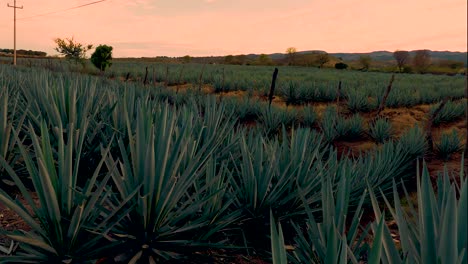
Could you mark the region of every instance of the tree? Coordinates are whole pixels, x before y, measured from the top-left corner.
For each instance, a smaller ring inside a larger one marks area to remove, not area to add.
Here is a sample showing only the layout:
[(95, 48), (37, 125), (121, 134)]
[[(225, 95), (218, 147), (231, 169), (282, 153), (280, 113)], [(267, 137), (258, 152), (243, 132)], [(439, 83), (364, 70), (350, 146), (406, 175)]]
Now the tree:
[(330, 56), (325, 52), (326, 53), (321, 53), (317, 54), (316, 60), (319, 65), (319, 68), (322, 68), (324, 64), (325, 64), (330, 61)]
[(288, 65), (294, 65), (297, 51), (298, 50), (294, 47), (288, 47), (286, 51), (288, 59)]
[(398, 50), (393, 53), (393, 56), (395, 59), (396, 60), (399, 71), (400, 72), (402, 72), (403, 69), (406, 64), (409, 60), (410, 58), (410, 54), (408, 51)]
[(76, 42), (73, 38), (69, 39), (70, 38), (63, 39), (57, 38), (53, 41), (58, 45), (55, 49), (56, 51), (65, 56), (65, 58), (73, 60), (76, 62), (80, 62), (86, 58), (86, 52), (94, 47), (90, 44), (86, 45)]
[(113, 47), (105, 45), (99, 45), (91, 56), (91, 62), (101, 71), (105, 71), (107, 67), (108, 69), (112, 64), (111, 59), (112, 61), (112, 53)]
[(183, 63), (190, 63), (192, 59), (191, 56), (187, 55), (186, 55), (183, 57), (182, 58)]
[(359, 62), (362, 67), (361, 69), (363, 70), (367, 70), (371, 67), (370, 66), (372, 60), (370, 56), (366, 55), (361, 55), (359, 58)]
[(429, 51), (430, 50), (417, 50), (415, 53), (413, 60), (413, 64), (414, 68), (417, 72), (422, 73), (426, 72), (429, 67), (431, 63), (431, 57)]

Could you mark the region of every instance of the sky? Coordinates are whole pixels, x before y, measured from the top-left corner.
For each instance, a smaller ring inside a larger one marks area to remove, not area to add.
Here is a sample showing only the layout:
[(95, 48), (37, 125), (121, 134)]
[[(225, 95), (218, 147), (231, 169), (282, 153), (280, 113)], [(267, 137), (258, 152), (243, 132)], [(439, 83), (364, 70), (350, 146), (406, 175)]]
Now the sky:
[[(108, 0), (81, 8), (60, 12), (54, 12), (97, 1), (93, 0), (17, 0), (17, 5), (25, 8), (17, 10), (17, 48), (44, 51), (51, 55), (56, 54), (54, 38), (72, 38), (84, 44), (106, 44), (114, 47), (114, 57), (143, 57), (166, 56), (217, 56), (233, 54), (266, 53), (285, 52), (288, 47), (294, 47), (298, 50), (323, 50), (329, 52), (360, 52), (427, 49), (436, 50), (467, 51), (467, 0), (264, 0)], [(13, 8), (8, 8), (6, 3), (13, 4), (13, 0), (0, 0), (0, 48), (13, 48)]]

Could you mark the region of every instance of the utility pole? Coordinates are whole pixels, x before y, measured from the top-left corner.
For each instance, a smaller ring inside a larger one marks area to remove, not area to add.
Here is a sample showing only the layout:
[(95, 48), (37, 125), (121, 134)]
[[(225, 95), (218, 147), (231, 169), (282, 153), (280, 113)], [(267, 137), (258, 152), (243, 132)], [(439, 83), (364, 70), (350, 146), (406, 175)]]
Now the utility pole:
[(23, 6), (20, 7), (16, 5), (16, 0), (14, 0), (14, 4), (12, 6), (9, 4), (7, 4), (7, 6), (14, 9), (14, 59), (13, 64), (15, 67), (17, 63), (16, 46), (16, 9), (23, 9)]

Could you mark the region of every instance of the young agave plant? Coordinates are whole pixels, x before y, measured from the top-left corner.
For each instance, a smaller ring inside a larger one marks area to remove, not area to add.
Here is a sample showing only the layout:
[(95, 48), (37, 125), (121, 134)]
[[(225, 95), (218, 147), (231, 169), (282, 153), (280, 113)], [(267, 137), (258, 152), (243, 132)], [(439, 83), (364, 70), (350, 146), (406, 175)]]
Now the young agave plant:
[(362, 135), (364, 131), (363, 124), (363, 118), (358, 114), (354, 114), (353, 116), (347, 119), (343, 117), (338, 117), (338, 119), (336, 123), (335, 128), (337, 132), (337, 137), (343, 139), (343, 138), (348, 139), (354, 139), (358, 138)]
[(328, 106), (325, 110), (322, 116), (320, 125), (321, 129), (322, 134), (323, 133), (325, 141), (328, 143), (332, 143), (339, 135), (336, 129), (336, 127), (338, 120), (339, 116), (336, 107), (330, 106)]
[[(365, 240), (369, 232), (369, 228), (361, 229), (361, 220), (363, 213), (362, 207), (366, 196), (366, 192), (363, 193), (351, 219), (347, 229), (347, 216), (350, 211), (349, 194), (350, 183), (344, 176), (339, 180), (336, 193), (333, 189), (333, 183), (326, 177), (322, 175), (321, 200), (321, 205), (319, 210), (318, 208), (319, 217), (314, 216), (308, 204), (305, 208), (308, 217), (304, 228), (297, 224), (292, 224), (296, 232), (294, 247), (289, 255), (290, 262), (299, 264), (312, 263), (359, 263), (360, 256), (368, 252)], [(281, 225), (276, 223), (272, 215), (271, 217), (271, 231), (272, 259), (274, 263), (286, 264), (288, 255), (286, 251)], [(371, 258), (377, 258), (381, 249), (381, 244), (375, 243), (370, 252)], [(377, 239), (381, 236), (381, 232), (376, 232)], [(383, 228), (383, 224), (381, 224), (379, 228)], [(376, 261), (368, 263), (378, 263)]]
[(368, 101), (368, 98), (366, 94), (362, 92), (360, 92), (353, 90), (355, 91), (350, 91), (347, 95), (347, 102), (348, 108), (351, 112), (355, 113), (360, 112), (367, 112), (372, 110), (376, 108), (376, 105)]
[(260, 121), (263, 127), (264, 135), (269, 136), (276, 135), (280, 130), (282, 126), (289, 127), (287, 126), (293, 125), (296, 118), (296, 111), (289, 111), (286, 109), (281, 109), (273, 107), (269, 107), (265, 105), (262, 109), (260, 117)]
[(420, 158), (425, 155), (428, 148), (428, 144), (426, 140), (426, 136), (422, 128), (416, 125), (414, 127), (404, 133), (399, 139), (398, 143), (401, 147), (410, 157), (415, 158)]
[(454, 129), (451, 134), (446, 133), (442, 134), (440, 141), (441, 142), (435, 143), (435, 148), (437, 152), (438, 155), (445, 161), (449, 160), (452, 154), (455, 153), (459, 152), (463, 147), (461, 141), (460, 143), (460, 138), (456, 130)]
[(305, 106), (302, 111), (302, 124), (307, 127), (312, 127), (316, 122), (318, 118), (318, 116), (314, 109), (312, 105), (307, 105), (309, 106)]
[[(0, 189), (0, 202), (20, 216), (22, 220), (31, 227), (31, 232), (26, 232), (18, 230), (12, 232), (0, 231), (4, 235), (20, 243), (19, 251), (13, 256), (6, 256), (1, 260), (11, 263), (87, 263), (105, 256), (109, 247), (113, 245), (106, 238), (107, 233), (125, 212), (125, 202), (119, 203), (112, 199), (112, 191), (107, 186), (110, 175), (99, 178), (104, 160), (99, 163), (93, 175), (81, 175), (79, 169), (81, 152), (86, 133), (86, 126), (82, 128), (81, 133), (77, 136), (72, 129), (65, 134), (60, 123), (56, 132), (59, 136), (56, 149), (52, 144), (46, 124), (42, 122), (40, 127), (41, 137), (37, 136), (34, 132), (30, 135), (34, 149), (34, 155), (30, 154), (24, 145), (18, 143), (20, 151), (33, 185), (33, 191), (37, 194), (38, 200), (34, 200), (30, 192), (25, 186), (24, 182), (14, 171), (4, 158), (0, 156), (0, 166), (8, 172), (24, 198), (31, 209), (29, 210), (22, 204), (4, 191)], [(86, 185), (78, 186), (79, 177), (88, 176)], [(29, 125), (29, 130), (33, 131), (33, 127)], [(17, 142), (21, 141), (16, 137)]]
[[(463, 117), (465, 114), (465, 110), (467, 106), (466, 99), (464, 102), (462, 99), (462, 102), (456, 102), (448, 101), (438, 114), (438, 115), (434, 117), (433, 122), (434, 125), (439, 125), (442, 123), (447, 123), (452, 122)], [(429, 114), (431, 116), (433, 115), (435, 111), (438, 107), (438, 105), (431, 108)]]
[[(467, 254), (468, 244), (467, 234), (468, 208), (468, 182), (464, 170), (464, 158), (462, 157), (459, 183), (449, 181), (450, 176), (448, 172), (444, 171), (443, 175), (439, 177), (437, 184), (437, 195), (436, 195), (425, 162), (423, 166), (422, 176), (418, 169), (417, 178), (417, 207), (412, 203), (404, 184), (400, 185), (409, 203), (409, 211), (403, 209), (399, 191), (394, 181), (393, 185), (393, 204), (384, 196), (386, 205), (398, 227), (401, 249), (396, 246), (387, 226), (385, 226), (381, 240), (383, 248), (380, 258), (383, 263), (435, 263), (448, 264), (454, 263), (459, 264), (468, 262)], [(375, 214), (378, 219), (382, 214), (376, 197), (371, 191), (371, 196)]]
[[(206, 227), (217, 226), (217, 231), (230, 222), (228, 221), (216, 226), (217, 219), (212, 210), (202, 209), (208, 202), (217, 208), (213, 195), (219, 187), (225, 190), (225, 186), (214, 180), (212, 175), (204, 179), (202, 178), (207, 172), (206, 164), (232, 129), (232, 123), (228, 122), (211, 123), (207, 121), (204, 126), (196, 126), (198, 116), (192, 114), (175, 111), (167, 103), (158, 108), (140, 103), (137, 111), (136, 128), (128, 130), (129, 143), (126, 147), (123, 141), (119, 140), (121, 160), (116, 160), (109, 155), (106, 164), (113, 177), (118, 194), (122, 199), (132, 201), (136, 205), (113, 231), (113, 237), (123, 242), (124, 253), (115, 256), (116, 260), (127, 263), (153, 263), (157, 261), (185, 257), (199, 250), (205, 249), (209, 246), (220, 246), (215, 243), (208, 243), (213, 232)], [(206, 127), (219, 126), (214, 134), (204, 133)], [(128, 124), (131, 124), (129, 113), (124, 113)], [(139, 189), (138, 196), (132, 197), (134, 189)], [(198, 183), (205, 182), (203, 186)]]
[(377, 119), (373, 121), (370, 125), (369, 132), (370, 137), (377, 143), (381, 144), (390, 139), (391, 138), (393, 133), (392, 128), (391, 122), (386, 118), (377, 118)]

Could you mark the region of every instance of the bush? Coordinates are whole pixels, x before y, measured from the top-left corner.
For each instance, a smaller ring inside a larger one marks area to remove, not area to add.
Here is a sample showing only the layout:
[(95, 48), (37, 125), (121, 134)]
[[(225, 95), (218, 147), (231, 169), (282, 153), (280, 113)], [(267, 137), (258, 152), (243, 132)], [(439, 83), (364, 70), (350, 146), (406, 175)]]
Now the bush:
[(113, 64), (111, 62), (112, 58), (112, 53), (113, 47), (105, 45), (99, 45), (91, 56), (91, 61), (95, 67), (96, 66), (100, 71), (104, 71)]
[(335, 69), (341, 69), (339, 70), (347, 69), (348, 67), (348, 65), (344, 63), (340, 62), (335, 64)]

